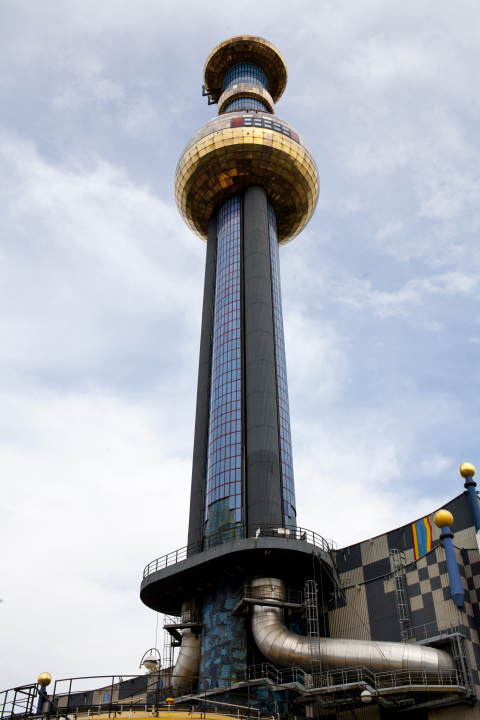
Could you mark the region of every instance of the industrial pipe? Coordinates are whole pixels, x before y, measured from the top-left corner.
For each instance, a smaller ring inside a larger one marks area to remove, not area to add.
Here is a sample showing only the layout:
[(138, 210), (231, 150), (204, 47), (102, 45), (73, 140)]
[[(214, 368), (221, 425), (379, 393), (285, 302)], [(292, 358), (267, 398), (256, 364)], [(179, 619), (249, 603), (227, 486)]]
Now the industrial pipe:
[[(286, 628), (283, 609), (269, 606), (252, 605), (252, 630), (255, 641), (262, 654), (276, 666), (285, 667), (298, 667), (307, 672), (312, 672), (312, 643), (318, 642), (322, 668), (330, 670), (341, 669), (356, 666), (362, 666), (373, 672), (397, 671), (401, 670), (438, 672), (457, 669), (454, 660), (448, 653), (426, 646), (396, 642), (319, 638), (297, 635)], [(274, 578), (257, 578), (252, 581), (252, 594), (262, 598), (281, 599), (284, 595), (285, 585), (282, 580)]]
[(200, 634), (194, 632), (189, 628), (183, 630), (180, 650), (172, 672), (172, 688), (175, 690), (181, 690), (191, 680), (198, 677), (200, 653)]

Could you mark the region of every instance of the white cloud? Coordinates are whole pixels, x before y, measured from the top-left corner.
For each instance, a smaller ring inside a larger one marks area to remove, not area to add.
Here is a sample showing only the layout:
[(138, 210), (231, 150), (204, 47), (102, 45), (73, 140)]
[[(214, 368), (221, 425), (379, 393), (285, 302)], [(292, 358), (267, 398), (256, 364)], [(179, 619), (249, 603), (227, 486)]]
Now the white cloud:
[[(101, 389), (60, 394), (33, 391), (23, 394), (17, 388), (15, 392), (1, 392), (3, 424), (0, 445), (0, 462), (3, 490), (2, 546), (10, 551), (3, 553), (1, 598), (4, 631), (0, 655), (3, 683), (9, 687), (21, 676), (32, 682), (41, 670), (48, 670), (57, 679), (65, 675), (65, 669), (74, 676), (101, 673), (111, 664), (111, 670), (135, 673), (143, 651), (155, 643), (155, 614), (145, 608), (137, 598), (143, 567), (154, 558), (184, 544), (187, 519), (183, 511), (189, 487), (190, 457), (177, 450), (179, 430), (167, 409), (161, 411), (160, 398), (138, 402), (107, 394)], [(28, 645), (27, 655), (17, 650)]]
[(343, 389), (348, 379), (348, 364), (342, 340), (329, 324), (320, 322), (318, 318), (310, 317), (305, 308), (297, 307), (289, 310), (285, 317), (285, 338), (288, 369), (292, 368), (293, 372), (289, 373), (289, 385), (292, 392), (305, 404), (324, 402), (331, 402)]
[(474, 295), (479, 283), (477, 276), (459, 272), (447, 272), (439, 275), (423, 278), (412, 278), (399, 290), (395, 292), (382, 292), (374, 290), (371, 280), (351, 280), (343, 283), (336, 293), (337, 301), (359, 307), (370, 307), (379, 317), (385, 317), (391, 315), (406, 315), (415, 311), (415, 307), (423, 302), (425, 297), (430, 294), (451, 295), (461, 294), (466, 295)]
[[(192, 289), (192, 278), (201, 284), (202, 245), (191, 237), (173, 207), (154, 197), (148, 189), (136, 186), (123, 170), (98, 159), (71, 160), (70, 167), (61, 167), (45, 161), (30, 143), (5, 133), (0, 138), (0, 156), (3, 161), (3, 252), (6, 271), (0, 284), (0, 299), (16, 309), (0, 320), (0, 332), (3, 338), (0, 360), (8, 367), (44, 366), (57, 367), (67, 360), (73, 364), (98, 362), (99, 352), (106, 362), (113, 354), (154, 353), (159, 357), (167, 351), (160, 341), (162, 334), (174, 323), (199, 320), (198, 296)], [(141, 336), (155, 325), (158, 341), (149, 335), (140, 348)]]
[(397, 32), (384, 33), (369, 38), (364, 42), (360, 42), (353, 47), (351, 54), (341, 68), (342, 72), (359, 82), (374, 89), (378, 89), (405, 79), (419, 83), (436, 81), (442, 78), (444, 67), (448, 66), (450, 49), (443, 39), (428, 31), (413, 34), (401, 34)]

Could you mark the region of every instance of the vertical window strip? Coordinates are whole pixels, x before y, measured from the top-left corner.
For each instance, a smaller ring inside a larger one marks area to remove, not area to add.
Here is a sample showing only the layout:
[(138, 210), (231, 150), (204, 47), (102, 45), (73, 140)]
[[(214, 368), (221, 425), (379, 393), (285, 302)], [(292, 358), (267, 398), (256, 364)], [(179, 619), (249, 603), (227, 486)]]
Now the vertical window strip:
[[(205, 493), (205, 525), (209, 517), (210, 505), (219, 500), (229, 497), (229, 509), (234, 511), (234, 522), (242, 522), (241, 433), (241, 298), (240, 290), (241, 206), (240, 196), (228, 200), (219, 211), (218, 219), (217, 259), (213, 327), (211, 389), (207, 457), (207, 471)], [(209, 528), (209, 534), (215, 532), (216, 528)]]
[(270, 250), (272, 277), (272, 286), (276, 367), (277, 383), (277, 392), (279, 423), (281, 471), (282, 484), (284, 519), (286, 525), (296, 524), (296, 509), (291, 437), (287, 378), (281, 294), (279, 253), (275, 212), (269, 202), (268, 207)]

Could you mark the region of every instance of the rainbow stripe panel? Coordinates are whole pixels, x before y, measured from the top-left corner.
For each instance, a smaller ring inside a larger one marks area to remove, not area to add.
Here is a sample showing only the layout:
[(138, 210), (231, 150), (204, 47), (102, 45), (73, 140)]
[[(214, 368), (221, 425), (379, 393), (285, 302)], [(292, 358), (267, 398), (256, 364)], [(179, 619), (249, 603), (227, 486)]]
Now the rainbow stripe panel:
[(424, 555), (432, 549), (432, 531), (429, 519), (430, 518), (426, 517), (411, 524), (415, 560), (419, 559), (420, 557)]

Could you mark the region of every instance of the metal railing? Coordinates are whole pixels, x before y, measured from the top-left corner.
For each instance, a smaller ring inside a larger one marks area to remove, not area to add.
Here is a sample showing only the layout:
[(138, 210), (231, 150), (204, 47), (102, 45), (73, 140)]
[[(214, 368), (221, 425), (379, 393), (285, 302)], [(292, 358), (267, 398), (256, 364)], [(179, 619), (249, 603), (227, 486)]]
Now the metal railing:
[(437, 637), (449, 636), (459, 632), (459, 625), (458, 618), (452, 617), (453, 618), (441, 619), (410, 628), (410, 633), (408, 638), (417, 642), (425, 641)]
[(270, 524), (246, 526), (233, 525), (205, 538), (201, 541), (188, 545), (167, 554), (149, 563), (144, 569), (143, 578), (147, 577), (153, 573), (175, 564), (189, 557), (200, 553), (211, 548), (230, 542), (247, 538), (280, 537), (287, 540), (299, 540), (320, 548), (328, 554), (336, 547), (335, 543), (310, 530), (293, 525), (282, 527)]
[(263, 681), (268, 681), (272, 684), (278, 686), (288, 685), (297, 683), (305, 688), (306, 677), (306, 673), (297, 667), (283, 669), (279, 669), (268, 663), (262, 664), (248, 666), (236, 673), (237, 682), (244, 683)]
[(37, 696), (37, 685), (30, 685), (22, 686), (6, 690), (0, 693), (0, 719), (14, 717), (20, 720), (29, 716), (35, 713), (34, 703)]
[(339, 670), (321, 672), (306, 676), (306, 690), (315, 694), (339, 692), (349, 688), (358, 687), (367, 685), (379, 694), (401, 694), (414, 691), (421, 692), (452, 692), (469, 693), (469, 689), (459, 670), (448, 670), (435, 672), (417, 671), (390, 671), (379, 673), (374, 673), (363, 667), (353, 667)]
[[(180, 689), (172, 690), (170, 674), (162, 671), (145, 675), (103, 676), (92, 676), (60, 679), (47, 689), (51, 691), (44, 696), (43, 709), (38, 709), (39, 688), (37, 684), (10, 689), (0, 693), (0, 720), (26, 720), (31, 717), (40, 720), (76, 720), (80, 718), (106, 717), (111, 718), (135, 714), (165, 716), (179, 711), (193, 718), (205, 718), (207, 712), (240, 718), (254, 717), (258, 719), (268, 717), (273, 719), (271, 711), (262, 710), (253, 696), (249, 705), (236, 704), (218, 697), (239, 685), (235, 677), (222, 678), (201, 676), (193, 678)], [(166, 702), (166, 698), (174, 698), (174, 705)]]
[[(277, 689), (296, 690), (309, 697), (321, 696), (332, 701), (346, 692), (369, 689), (374, 697), (399, 696), (411, 693), (456, 694), (466, 700), (474, 694), (460, 671), (422, 672), (397, 671), (374, 673), (361, 666), (309, 674), (297, 667), (279, 669), (268, 663), (244, 667), (233, 677), (196, 677), (183, 684), (181, 689), (173, 690), (169, 673), (163, 671), (139, 676), (94, 676), (57, 680), (44, 700), (43, 708), (39, 713), (36, 707), (39, 689), (37, 685), (17, 687), (0, 693), (0, 720), (26, 720), (31, 717), (46, 720), (99, 716), (115, 717), (127, 713), (155, 714), (167, 709), (166, 698), (173, 698), (176, 706), (198, 717), (196, 710), (200, 704), (205, 718), (206, 706), (235, 708), (237, 717), (271, 715), (270, 711), (260, 713), (258, 699), (248, 691), (248, 706), (232, 705), (229, 698), (220, 699), (226, 693), (255, 685), (268, 685)], [(168, 705), (168, 712), (174, 709)]]
[(361, 666), (309, 674), (296, 667), (281, 670), (268, 663), (250, 666), (237, 673), (237, 681), (241, 683), (258, 683), (263, 682), (280, 687), (292, 686), (296, 685), (302, 687), (304, 693), (316, 695), (329, 695), (357, 688), (369, 688), (374, 695), (396, 694), (401, 695), (407, 692), (425, 692), (470, 694), (470, 689), (461, 673), (457, 670), (430, 672), (391, 671), (379, 673), (374, 673)]
[(265, 599), (277, 601), (279, 605), (296, 606), (302, 608), (304, 604), (304, 594), (300, 591), (295, 591), (288, 588), (276, 586), (273, 589), (271, 585), (264, 585), (252, 587), (250, 583), (245, 583), (239, 590), (234, 598), (239, 602), (243, 599), (260, 601)]
[(199, 624), (199, 614), (197, 610), (192, 611), (188, 610), (188, 611), (181, 612), (178, 616), (172, 616), (164, 615), (163, 626), (164, 628), (169, 627), (177, 627), (188, 626), (193, 625), (194, 626)]

